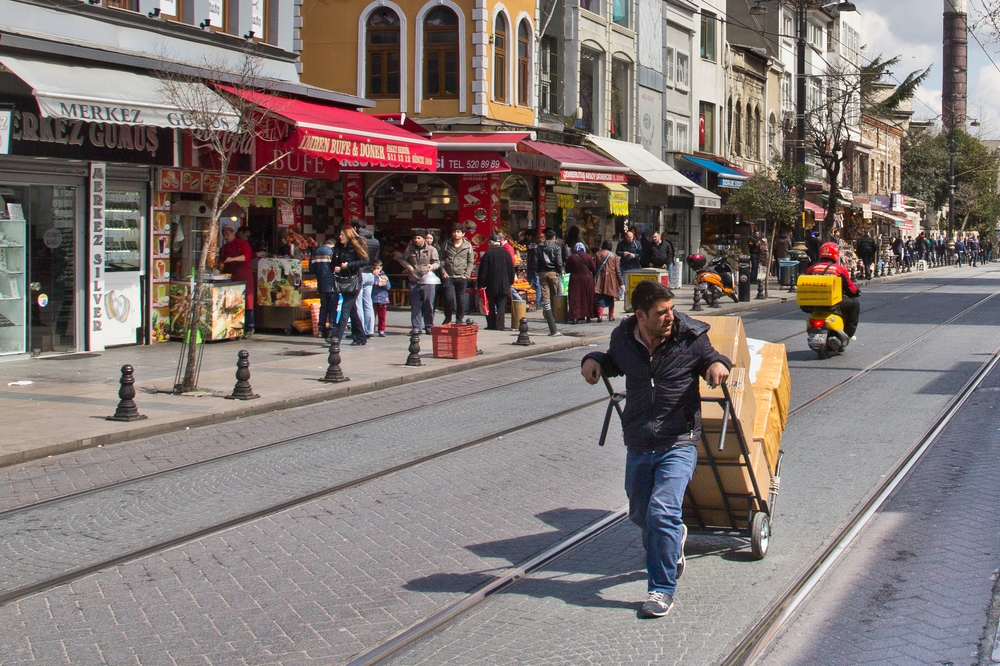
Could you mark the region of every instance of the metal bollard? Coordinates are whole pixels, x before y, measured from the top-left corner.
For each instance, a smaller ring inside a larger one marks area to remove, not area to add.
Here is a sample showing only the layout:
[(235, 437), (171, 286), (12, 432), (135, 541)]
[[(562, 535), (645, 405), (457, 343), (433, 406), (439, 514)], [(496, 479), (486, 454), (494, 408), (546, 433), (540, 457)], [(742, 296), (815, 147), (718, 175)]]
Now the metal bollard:
[(704, 285), (695, 283), (693, 290), (693, 303), (691, 311), (702, 311), (703, 309), (700, 303), (700, 301), (703, 295), (703, 291)]
[(529, 331), (526, 316), (522, 316), (519, 323), (518, 330), (519, 331), (517, 339), (512, 343), (513, 345), (528, 346), (535, 344), (530, 339), (528, 331)]
[(422, 363), (420, 357), (420, 329), (415, 328), (410, 331), (410, 343), (408, 349), (409, 353), (404, 366), (415, 367), (421, 367)]
[(328, 383), (337, 383), (350, 381), (350, 378), (345, 376), (342, 371), (340, 365), (341, 361), (340, 352), (340, 344), (339, 340), (334, 339), (331, 341), (328, 359), (328, 367), (325, 376), (317, 381)]
[(237, 381), (232, 394), (224, 397), (227, 399), (236, 400), (251, 400), (261, 397), (254, 393), (249, 381), (251, 374), (249, 368), (249, 352), (245, 350), (238, 351), (238, 358), (236, 376)]
[(764, 291), (764, 280), (758, 278), (757, 289), (757, 293), (755, 297), (756, 300), (762, 300), (766, 299)]
[(120, 401), (113, 416), (106, 417), (106, 420), (113, 421), (129, 422), (133, 421), (146, 419), (146, 416), (139, 414), (136, 403), (134, 401), (135, 394), (134, 383), (134, 370), (133, 366), (126, 364), (121, 367), (120, 389), (118, 393)]

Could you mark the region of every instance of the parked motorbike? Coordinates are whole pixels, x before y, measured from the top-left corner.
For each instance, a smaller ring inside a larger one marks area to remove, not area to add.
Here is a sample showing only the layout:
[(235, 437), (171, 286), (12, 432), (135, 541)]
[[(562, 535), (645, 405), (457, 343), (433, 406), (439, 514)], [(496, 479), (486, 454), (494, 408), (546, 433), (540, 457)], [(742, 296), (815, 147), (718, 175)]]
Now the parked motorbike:
[(732, 298), (734, 302), (738, 302), (736, 273), (724, 254), (716, 257), (706, 264), (706, 257), (694, 254), (687, 257), (688, 264), (691, 269), (696, 271), (695, 287), (702, 292), (704, 300), (711, 307), (720, 307), (719, 300), (725, 296)]

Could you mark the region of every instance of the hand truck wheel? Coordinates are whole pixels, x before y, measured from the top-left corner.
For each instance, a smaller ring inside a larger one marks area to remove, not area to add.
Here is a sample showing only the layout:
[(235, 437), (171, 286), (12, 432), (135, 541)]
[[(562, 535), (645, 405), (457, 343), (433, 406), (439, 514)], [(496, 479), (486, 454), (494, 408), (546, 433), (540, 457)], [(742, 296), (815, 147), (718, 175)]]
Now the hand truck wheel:
[(752, 555), (754, 559), (759, 560), (763, 559), (767, 553), (770, 535), (770, 528), (769, 519), (766, 513), (762, 512), (757, 512), (753, 515), (751, 527), (751, 545)]

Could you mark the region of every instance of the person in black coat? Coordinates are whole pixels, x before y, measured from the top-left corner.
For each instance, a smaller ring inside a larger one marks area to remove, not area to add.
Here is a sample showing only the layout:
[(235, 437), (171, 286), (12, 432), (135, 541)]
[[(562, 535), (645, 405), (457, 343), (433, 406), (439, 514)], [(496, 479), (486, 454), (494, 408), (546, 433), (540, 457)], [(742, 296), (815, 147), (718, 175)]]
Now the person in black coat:
[(477, 275), (477, 286), (485, 290), (488, 304), (487, 309), (487, 330), (504, 330), (504, 316), (515, 277), (514, 266), (509, 253), (502, 246), (502, 241), (498, 235), (491, 235), (489, 239), (489, 249), (481, 258)]
[(645, 249), (642, 264), (645, 267), (655, 268), (668, 270), (673, 262), (675, 252), (673, 244), (668, 239), (661, 237), (661, 233), (655, 232), (652, 235), (651, 241)]
[(339, 233), (339, 241), (333, 249), (333, 255), (330, 263), (337, 282), (353, 277), (355, 289), (345, 290), (341, 284), (337, 286), (343, 300), (335, 328), (330, 335), (338, 341), (342, 340), (349, 318), (351, 322), (352, 346), (365, 345), (367, 340), (361, 318), (355, 314), (355, 304), (361, 291), (362, 285), (361, 271), (368, 263), (367, 248), (363, 238), (357, 235), (352, 228), (346, 227)]

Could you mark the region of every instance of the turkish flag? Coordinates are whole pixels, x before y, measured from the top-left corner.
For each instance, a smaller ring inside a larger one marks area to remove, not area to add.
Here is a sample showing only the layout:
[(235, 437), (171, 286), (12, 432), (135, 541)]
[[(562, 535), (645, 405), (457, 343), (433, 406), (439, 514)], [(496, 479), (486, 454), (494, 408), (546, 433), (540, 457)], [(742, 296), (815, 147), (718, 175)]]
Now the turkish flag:
[(699, 146), (702, 150), (705, 145), (705, 116), (700, 114), (699, 119)]

